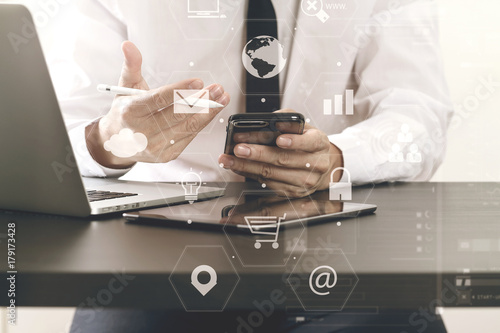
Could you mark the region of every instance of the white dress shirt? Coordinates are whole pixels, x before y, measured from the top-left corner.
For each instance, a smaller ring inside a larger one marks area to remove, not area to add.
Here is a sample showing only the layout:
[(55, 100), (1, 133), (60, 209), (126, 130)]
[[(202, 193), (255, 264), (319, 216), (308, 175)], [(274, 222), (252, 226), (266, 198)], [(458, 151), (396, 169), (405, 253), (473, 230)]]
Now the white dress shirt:
[[(245, 75), (241, 55), (246, 39), (244, 23), (247, 0), (220, 0), (219, 17), (188, 17), (201, 14), (188, 11), (187, 0), (150, 0), (146, 1), (102, 0), (81, 0), (79, 4), (80, 18), (75, 17), (80, 32), (74, 41), (65, 41), (66, 56), (57, 58), (50, 65), (57, 91), (81, 172), (85, 176), (120, 176), (127, 172), (125, 179), (153, 181), (178, 181), (187, 170), (201, 172), (203, 181), (237, 181), (243, 178), (219, 167), (217, 159), (223, 150), (228, 116), (245, 111), (244, 85)], [(444, 78), (438, 41), (435, 1), (373, 0), (354, 1), (346, 0), (346, 9), (331, 9), (331, 2), (323, 1), (323, 10), (330, 16), (324, 23), (301, 6), (301, 1), (273, 0), (278, 20), (278, 38), (285, 47), (287, 63), (280, 75), (282, 106), (303, 113), (310, 123), (328, 135), (331, 142), (342, 150), (345, 166), (355, 184), (393, 180), (428, 180), (443, 160), (446, 143), (446, 130), (453, 111)], [(143, 53), (143, 75), (151, 88), (193, 77), (200, 77), (207, 84), (220, 83), (231, 96), (231, 102), (192, 142), (176, 160), (163, 164), (139, 163), (130, 170), (114, 170), (102, 167), (92, 159), (86, 147), (84, 129), (91, 122), (106, 114), (112, 102), (112, 96), (97, 93), (96, 87), (98, 83), (114, 84), (118, 82), (123, 60), (120, 45), (125, 39), (134, 42)], [(344, 108), (347, 103), (346, 90), (354, 90), (354, 115), (347, 115)], [(342, 98), (343, 108), (336, 106), (335, 100)], [(342, 179), (347, 180), (348, 175), (346, 171)]]

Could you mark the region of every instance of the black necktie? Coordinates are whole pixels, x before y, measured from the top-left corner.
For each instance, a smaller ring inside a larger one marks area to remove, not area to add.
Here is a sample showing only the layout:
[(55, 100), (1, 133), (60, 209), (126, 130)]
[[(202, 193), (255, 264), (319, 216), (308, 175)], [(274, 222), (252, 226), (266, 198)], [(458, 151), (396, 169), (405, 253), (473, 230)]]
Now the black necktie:
[[(256, 77), (247, 71), (246, 76), (246, 112), (271, 112), (280, 109), (279, 82), (279, 74), (273, 77), (267, 78)], [(269, 36), (278, 39), (277, 24), (276, 15), (271, 0), (248, 0), (247, 27), (247, 42), (259, 36)], [(253, 67), (260, 66), (264, 69), (259, 74), (265, 73), (267, 68), (271, 66), (279, 66), (279, 64), (270, 64), (260, 59), (254, 59), (252, 63)], [(259, 43), (268, 43), (269, 39), (262, 38), (253, 43), (255, 45)]]

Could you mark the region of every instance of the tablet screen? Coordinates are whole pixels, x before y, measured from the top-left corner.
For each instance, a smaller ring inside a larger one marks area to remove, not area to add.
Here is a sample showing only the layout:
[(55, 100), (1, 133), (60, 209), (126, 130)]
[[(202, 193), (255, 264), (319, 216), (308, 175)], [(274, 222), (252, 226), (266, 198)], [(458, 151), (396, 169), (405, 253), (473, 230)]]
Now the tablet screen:
[(226, 196), (210, 200), (141, 211), (137, 212), (125, 213), (124, 217), (131, 221), (140, 223), (167, 224), (177, 225), (182, 224), (232, 228), (261, 230), (275, 228), (278, 224), (282, 227), (290, 227), (301, 223), (305, 224), (317, 222), (326, 222), (344, 218), (354, 217), (360, 214), (372, 213), (377, 208), (373, 205), (329, 200), (327, 192), (320, 192), (304, 198), (290, 199), (280, 193), (267, 190), (263, 191), (244, 191), (238, 196)]

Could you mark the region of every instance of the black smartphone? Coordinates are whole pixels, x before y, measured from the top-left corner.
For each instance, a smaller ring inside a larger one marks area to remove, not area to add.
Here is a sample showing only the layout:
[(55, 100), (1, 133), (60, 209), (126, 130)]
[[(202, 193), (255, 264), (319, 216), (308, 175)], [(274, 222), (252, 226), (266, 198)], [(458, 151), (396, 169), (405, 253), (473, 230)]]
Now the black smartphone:
[(292, 112), (283, 113), (247, 113), (231, 115), (228, 122), (224, 154), (234, 154), (233, 150), (236, 144), (241, 143), (268, 145), (276, 145), (276, 138), (282, 134), (303, 134), (305, 120), (303, 114)]

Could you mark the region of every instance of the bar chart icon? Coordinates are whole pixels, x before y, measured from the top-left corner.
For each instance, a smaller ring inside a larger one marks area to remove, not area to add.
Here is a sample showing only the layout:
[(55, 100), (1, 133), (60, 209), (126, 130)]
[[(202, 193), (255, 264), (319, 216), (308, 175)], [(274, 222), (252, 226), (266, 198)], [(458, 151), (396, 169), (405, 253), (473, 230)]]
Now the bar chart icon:
[(323, 107), (324, 115), (332, 115), (332, 108), (333, 106), (334, 115), (344, 115), (344, 104), (345, 106), (345, 115), (353, 115), (354, 113), (353, 103), (354, 95), (354, 91), (351, 89), (347, 89), (345, 92), (345, 104), (344, 101), (344, 96), (339, 94), (334, 95), (334, 100), (330, 99), (323, 99)]

